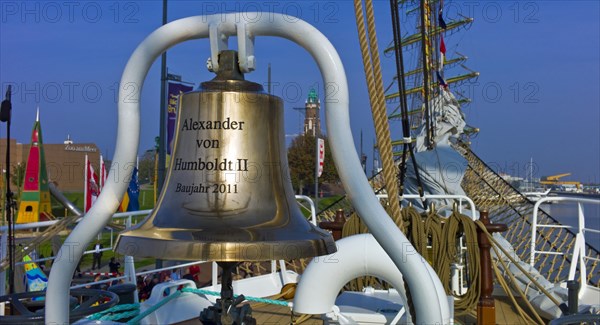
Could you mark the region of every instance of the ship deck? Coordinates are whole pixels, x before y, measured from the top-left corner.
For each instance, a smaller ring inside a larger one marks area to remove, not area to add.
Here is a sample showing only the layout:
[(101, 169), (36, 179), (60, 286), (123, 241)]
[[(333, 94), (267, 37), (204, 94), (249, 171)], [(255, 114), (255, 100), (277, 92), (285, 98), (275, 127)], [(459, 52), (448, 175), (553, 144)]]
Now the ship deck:
[[(290, 308), (276, 305), (252, 304), (253, 316), (259, 324), (271, 325), (272, 324), (300, 324), (300, 323), (293, 323), (299, 319), (298, 315), (292, 315)], [(519, 315), (508, 298), (498, 296), (495, 300), (496, 324), (527, 324)], [(477, 319), (475, 314), (469, 314), (455, 318), (455, 322), (461, 324), (477, 324)], [(314, 315), (306, 320), (301, 322), (301, 324), (309, 325), (324, 324), (323, 320), (318, 315)], [(182, 325), (191, 325), (202, 324), (199, 320), (195, 319), (180, 323)]]

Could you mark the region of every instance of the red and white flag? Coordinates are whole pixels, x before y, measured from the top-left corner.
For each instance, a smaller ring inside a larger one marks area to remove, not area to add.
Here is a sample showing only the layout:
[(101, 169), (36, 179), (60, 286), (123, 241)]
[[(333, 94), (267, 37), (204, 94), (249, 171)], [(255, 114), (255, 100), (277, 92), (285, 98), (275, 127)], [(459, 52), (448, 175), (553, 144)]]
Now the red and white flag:
[(318, 169), (318, 176), (319, 178), (322, 174), (324, 165), (325, 151), (325, 147), (324, 149), (325, 144), (324, 139), (319, 138), (318, 141), (318, 164), (319, 162)]
[(440, 35), (440, 67), (439, 71), (442, 71), (445, 61), (446, 53), (446, 48), (444, 40), (443, 35)]
[(85, 162), (84, 193), (84, 212), (88, 212), (91, 207), (97, 198), (100, 192), (100, 189), (98, 185), (98, 177), (95, 173), (93, 167), (90, 162), (87, 155), (85, 157)]
[(105, 185), (107, 177), (107, 172), (105, 163), (101, 154), (100, 156), (100, 169), (99, 186), (99, 190), (101, 191)]

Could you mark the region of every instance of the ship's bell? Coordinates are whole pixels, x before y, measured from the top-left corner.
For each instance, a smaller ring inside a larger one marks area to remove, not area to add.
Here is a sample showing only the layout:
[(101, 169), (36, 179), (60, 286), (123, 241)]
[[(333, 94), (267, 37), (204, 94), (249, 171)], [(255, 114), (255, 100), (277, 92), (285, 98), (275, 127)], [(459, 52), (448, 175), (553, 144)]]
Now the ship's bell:
[(244, 80), (237, 63), (237, 54), (233, 51), (222, 51), (219, 57), (219, 71), (213, 80), (202, 83), (200, 90), (181, 95), (172, 155), (163, 189), (153, 212), (135, 227), (120, 234), (117, 243), (117, 252), (128, 255), (174, 260), (255, 261), (303, 258), (334, 253), (336, 248), (331, 235), (309, 223), (300, 211), (294, 195), (289, 176), (283, 127), (283, 104), (280, 98), (264, 93), (261, 85)]

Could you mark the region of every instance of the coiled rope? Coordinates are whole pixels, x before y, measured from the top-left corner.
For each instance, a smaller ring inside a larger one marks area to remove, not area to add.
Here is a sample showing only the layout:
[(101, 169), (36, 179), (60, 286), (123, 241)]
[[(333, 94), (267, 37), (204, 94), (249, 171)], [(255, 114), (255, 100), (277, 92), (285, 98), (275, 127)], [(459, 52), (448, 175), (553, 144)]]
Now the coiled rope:
[(477, 232), (475, 224), (471, 218), (460, 213), (455, 205), (453, 213), (446, 221), (443, 227), (443, 232), (440, 244), (440, 251), (443, 253), (438, 255), (443, 259), (439, 261), (433, 267), (437, 266), (436, 272), (445, 288), (447, 294), (453, 294), (450, 287), (450, 265), (456, 262), (457, 258), (462, 252), (459, 251), (460, 246), (457, 240), (464, 235), (464, 239), (467, 251), (466, 260), (468, 276), (470, 283), (469, 288), (465, 294), (461, 296), (455, 296), (454, 307), (455, 305), (456, 315), (462, 315), (475, 308), (479, 300), (481, 284), (480, 255), (477, 237)]
[[(456, 299), (454, 304), (457, 316), (468, 313), (476, 307), (480, 294), (480, 258), (477, 237), (476, 225), (470, 217), (461, 214), (456, 207), (450, 217), (446, 218), (440, 217), (432, 205), (429, 211), (422, 215), (412, 205), (401, 209), (405, 232), (418, 253), (427, 259), (440, 278), (445, 290), (448, 295), (454, 295)], [(463, 296), (455, 296), (450, 287), (451, 264), (457, 263), (462, 252), (458, 251), (459, 244), (458, 239), (464, 236), (468, 253), (466, 257), (467, 271), (469, 282), (469, 288)], [(344, 226), (342, 233), (344, 237), (361, 233), (367, 233), (368, 229), (356, 214), (352, 214)], [(388, 285), (373, 277), (361, 277), (350, 282), (348, 289), (353, 290), (360, 290), (366, 286), (373, 286), (380, 284), (383, 288)], [(432, 249), (427, 249), (429, 244)]]

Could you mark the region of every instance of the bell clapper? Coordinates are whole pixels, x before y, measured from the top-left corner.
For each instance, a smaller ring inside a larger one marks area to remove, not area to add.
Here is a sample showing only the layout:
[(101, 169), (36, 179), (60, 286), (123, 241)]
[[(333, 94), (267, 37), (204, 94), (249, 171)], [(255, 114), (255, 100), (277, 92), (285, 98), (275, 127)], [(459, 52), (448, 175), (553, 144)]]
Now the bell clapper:
[(233, 291), (232, 278), (233, 272), (238, 263), (236, 262), (218, 262), (217, 264), (223, 269), (222, 276), (221, 298), (217, 299), (217, 304), (206, 309), (200, 314), (200, 319), (202, 323), (206, 325), (219, 324), (227, 325), (234, 324), (254, 325), (257, 321), (251, 316), (252, 311), (249, 303), (238, 307), (245, 299), (243, 294), (234, 299)]

